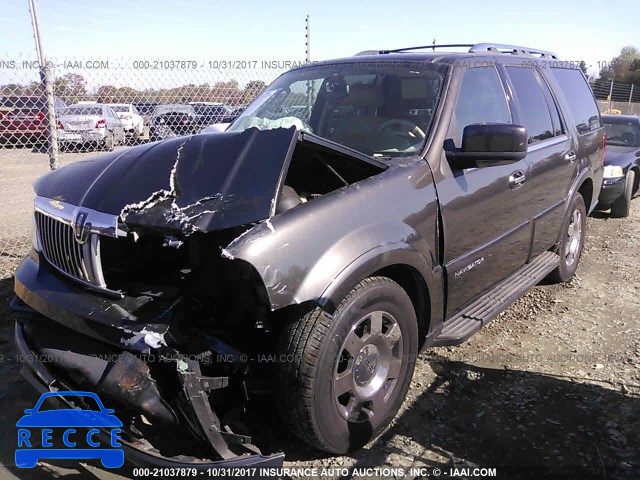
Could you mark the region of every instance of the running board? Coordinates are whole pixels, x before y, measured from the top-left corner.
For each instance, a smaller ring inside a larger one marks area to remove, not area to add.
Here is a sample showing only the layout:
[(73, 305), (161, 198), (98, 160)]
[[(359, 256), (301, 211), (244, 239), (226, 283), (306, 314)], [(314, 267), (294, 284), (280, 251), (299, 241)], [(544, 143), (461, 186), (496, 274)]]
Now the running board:
[(513, 303), (527, 291), (537, 284), (559, 265), (559, 256), (552, 252), (544, 252), (536, 257), (532, 262), (522, 267), (453, 317), (445, 322), (443, 330), (433, 341), (433, 346), (449, 346), (461, 344)]

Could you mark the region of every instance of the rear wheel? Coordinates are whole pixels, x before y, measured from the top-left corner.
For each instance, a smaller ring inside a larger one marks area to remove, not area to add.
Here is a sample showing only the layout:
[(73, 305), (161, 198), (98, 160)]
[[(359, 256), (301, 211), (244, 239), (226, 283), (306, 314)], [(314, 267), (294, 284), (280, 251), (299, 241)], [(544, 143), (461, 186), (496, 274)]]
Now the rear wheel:
[(113, 151), (114, 147), (114, 136), (113, 132), (108, 132), (105, 137), (103, 141), (103, 146), (104, 150), (109, 151)]
[(618, 218), (625, 218), (629, 216), (630, 210), (631, 200), (633, 196), (633, 192), (635, 179), (635, 172), (630, 169), (627, 173), (625, 181), (624, 193), (617, 199), (613, 202), (611, 209), (611, 216)]
[(295, 435), (313, 447), (333, 453), (344, 453), (362, 446), (384, 430), (397, 413), (405, 397), (413, 374), (418, 347), (417, 321), (412, 302), (404, 290), (395, 282), (385, 277), (371, 277), (360, 282), (341, 303), (332, 318), (318, 308), (304, 314), (289, 325), (282, 334), (276, 389), (284, 394), (277, 402), (283, 421)]
[(548, 278), (551, 282), (558, 283), (568, 282), (574, 275), (577, 269), (583, 248), (586, 223), (586, 209), (583, 197), (577, 193), (572, 200), (566, 216), (562, 226), (562, 235), (558, 251), (560, 258), (560, 265), (553, 271), (549, 274)]

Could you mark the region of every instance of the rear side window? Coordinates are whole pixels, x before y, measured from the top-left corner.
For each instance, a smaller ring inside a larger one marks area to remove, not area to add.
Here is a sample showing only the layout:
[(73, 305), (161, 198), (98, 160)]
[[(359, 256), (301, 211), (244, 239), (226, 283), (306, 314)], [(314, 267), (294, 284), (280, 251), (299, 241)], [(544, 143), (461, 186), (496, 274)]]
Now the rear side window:
[(506, 68), (515, 92), (514, 92), (520, 106), (520, 110), (522, 118), (521, 122), (527, 130), (529, 144), (541, 141), (550, 138), (554, 137), (554, 129), (551, 114), (546, 99), (534, 70), (531, 68), (510, 66)]
[(576, 128), (580, 134), (587, 133), (601, 127), (599, 112), (598, 108), (592, 93), (581, 71), (577, 69), (550, 68), (563, 93), (568, 102), (571, 111), (576, 123)]
[(510, 112), (498, 73), (494, 67), (467, 68), (464, 72), (454, 111), (454, 116), (450, 125), (448, 137), (445, 148), (461, 148), (464, 127), (473, 124), (504, 123), (512, 123)]
[(562, 135), (564, 132), (563, 126), (560, 117), (557, 105), (549, 87), (546, 81), (539, 71), (537, 71), (537, 75), (539, 78), (548, 106), (553, 121), (554, 133), (557, 136)]

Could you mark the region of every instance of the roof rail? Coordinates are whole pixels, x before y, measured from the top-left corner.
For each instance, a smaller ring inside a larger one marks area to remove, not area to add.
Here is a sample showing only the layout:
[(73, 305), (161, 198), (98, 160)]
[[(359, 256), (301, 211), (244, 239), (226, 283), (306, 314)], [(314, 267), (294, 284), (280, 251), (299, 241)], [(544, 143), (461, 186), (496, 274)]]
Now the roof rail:
[(482, 43), (471, 46), (469, 52), (472, 53), (485, 51), (494, 52), (516, 54), (541, 55), (543, 57), (550, 57), (555, 59), (559, 58), (557, 54), (553, 52), (537, 49), (526, 47), (504, 44)]
[(443, 44), (439, 45), (430, 45), (413, 47), (409, 47), (397, 49), (387, 50), (379, 50), (378, 53), (381, 54), (396, 53), (415, 50), (429, 49), (444, 48), (455, 48), (464, 47), (469, 48), (475, 46), (472, 44)]
[(482, 43), (476, 44), (452, 44), (428, 45), (395, 49), (372, 51), (371, 50), (358, 53), (357, 55), (398, 53), (416, 50), (434, 49), (451, 48), (469, 48), (469, 53), (487, 52), (498, 53), (514, 54), (539, 55), (543, 57), (549, 57), (555, 59), (559, 58), (557, 54), (553, 52), (532, 48), (505, 44)]
[(376, 55), (381, 53), (381, 51), (377, 50), (366, 50), (357, 53), (353, 56), (373, 55)]

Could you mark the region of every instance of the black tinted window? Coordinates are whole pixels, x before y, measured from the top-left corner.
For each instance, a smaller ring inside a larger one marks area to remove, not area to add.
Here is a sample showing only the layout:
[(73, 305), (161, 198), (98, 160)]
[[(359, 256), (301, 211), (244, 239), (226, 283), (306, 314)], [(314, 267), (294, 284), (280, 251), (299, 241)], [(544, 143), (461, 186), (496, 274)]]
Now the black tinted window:
[(551, 117), (546, 99), (533, 69), (521, 67), (507, 67), (507, 71), (515, 91), (514, 93), (520, 107), (521, 119), (522, 125), (527, 129), (528, 141), (529, 144), (546, 139), (550, 138), (554, 136), (554, 130)]
[(552, 68), (551, 70), (569, 104), (573, 116), (576, 122), (576, 127), (579, 133), (586, 133), (601, 127), (598, 108), (592, 93), (581, 71), (577, 69)]
[(496, 70), (492, 67), (483, 67), (479, 68), (472, 68), (465, 70), (457, 100), (449, 133), (449, 144), (452, 139), (454, 148), (461, 148), (464, 127), (473, 124), (504, 123), (512, 123), (510, 113), (501, 83)]

